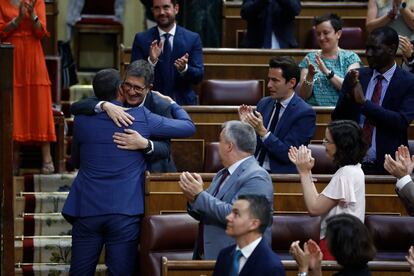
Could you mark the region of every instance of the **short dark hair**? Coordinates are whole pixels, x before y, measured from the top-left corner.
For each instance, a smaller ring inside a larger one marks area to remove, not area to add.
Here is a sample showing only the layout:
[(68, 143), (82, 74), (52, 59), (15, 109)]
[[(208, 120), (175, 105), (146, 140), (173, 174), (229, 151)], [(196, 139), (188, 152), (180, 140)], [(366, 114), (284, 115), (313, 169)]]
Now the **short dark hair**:
[(378, 37), (381, 39), (381, 43), (386, 45), (394, 49), (394, 55), (395, 55), (398, 49), (399, 44), (399, 40), (398, 33), (392, 28), (387, 26), (383, 26), (375, 29), (368, 35), (371, 37)]
[(341, 17), (334, 13), (331, 13), (320, 16), (315, 16), (313, 20), (313, 26), (315, 26), (315, 27), (320, 24), (327, 21), (330, 21), (331, 24), (336, 33), (337, 32), (342, 29), (343, 25), (343, 21), (341, 18)]
[(154, 79), (154, 68), (148, 61), (141, 59), (142, 60), (137, 60), (132, 62), (127, 66), (124, 79), (125, 79), (129, 76), (140, 78), (144, 78), (145, 85), (148, 86), (148, 85), (153, 83)]
[(264, 233), (267, 227), (271, 225), (272, 219), (272, 210), (271, 205), (267, 198), (263, 195), (253, 194), (243, 194), (238, 196), (238, 200), (245, 200), (249, 202), (249, 210), (251, 215), (255, 218), (260, 220), (260, 225), (258, 229), (261, 233)]
[(120, 84), (121, 83), (121, 79), (119, 71), (111, 68), (109, 69), (105, 69), (98, 71), (94, 77), (92, 82), (94, 93), (97, 98), (102, 101), (110, 101), (114, 100), (117, 96), (117, 92)]
[[(177, 0), (170, 0), (171, 3), (175, 6), (177, 4)], [(153, 0), (151, 2), (151, 8), (153, 5)]]
[(333, 141), (336, 147), (336, 151), (334, 155), (334, 160), (340, 167), (348, 165), (354, 165), (361, 162), (366, 153), (367, 145), (363, 138), (362, 130), (356, 122), (349, 120), (337, 120), (329, 123), (327, 127), (333, 139)]
[(326, 238), (328, 247), (331, 253), (336, 259), (337, 262), (344, 267), (363, 267), (375, 256), (376, 250), (371, 237), (365, 225), (355, 216), (348, 214), (342, 214), (334, 216), (327, 219)]
[(289, 56), (277, 56), (279, 57), (274, 57), (270, 59), (269, 64), (270, 68), (280, 68), (282, 71), (282, 75), (286, 80), (286, 82), (294, 78), (296, 79), (296, 83), (294, 87), (294, 89), (299, 82), (300, 78), (300, 69), (293, 58)]

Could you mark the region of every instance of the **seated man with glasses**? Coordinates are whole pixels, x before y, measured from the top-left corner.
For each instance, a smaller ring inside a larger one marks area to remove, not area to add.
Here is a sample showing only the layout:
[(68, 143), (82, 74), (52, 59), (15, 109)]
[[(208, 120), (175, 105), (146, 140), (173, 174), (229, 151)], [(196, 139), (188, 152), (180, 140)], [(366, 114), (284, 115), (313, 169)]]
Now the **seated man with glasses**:
[[(131, 63), (126, 69), (123, 82), (119, 88), (124, 92), (124, 106), (129, 107), (144, 106), (152, 112), (165, 117), (171, 118), (171, 104), (162, 98), (161, 94), (151, 90), (154, 76), (153, 67), (146, 61), (142, 60), (138, 60)], [(114, 141), (118, 144), (120, 148), (132, 150), (142, 150), (145, 154), (148, 164), (148, 169), (152, 172), (175, 172), (176, 168), (171, 156), (170, 143), (170, 139), (148, 139), (144, 138), (138, 133), (131, 130), (127, 130), (122, 134), (114, 135)], [(76, 116), (81, 114), (86, 115), (91, 115), (102, 112), (106, 112), (113, 121), (119, 126), (123, 125), (126, 126), (132, 124), (132, 116), (125, 112), (125, 108), (118, 106), (106, 101), (99, 101), (95, 96), (87, 99), (76, 102), (71, 105), (71, 113)]]

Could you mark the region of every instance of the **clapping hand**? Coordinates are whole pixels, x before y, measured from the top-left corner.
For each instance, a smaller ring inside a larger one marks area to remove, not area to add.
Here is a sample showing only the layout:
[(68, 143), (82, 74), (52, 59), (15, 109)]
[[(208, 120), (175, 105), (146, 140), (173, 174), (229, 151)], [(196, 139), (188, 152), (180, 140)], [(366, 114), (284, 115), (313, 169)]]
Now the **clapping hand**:
[[(33, 18), (36, 16), (35, 9), (36, 0), (32, 0), (28, 3), (25, 3), (25, 6), (30, 16)], [(22, 2), (24, 2), (23, 0)]]
[(321, 262), (323, 255), (318, 245), (314, 241), (310, 239), (309, 241), (304, 243), (304, 247), (303, 250), (300, 248), (299, 241), (295, 241), (291, 243), (290, 249), (290, 253), (296, 261), (298, 265), (299, 272), (308, 272), (309, 269), (313, 272), (312, 275), (321, 275)]
[(312, 168), (313, 168), (315, 163), (315, 159), (312, 157), (311, 152), (306, 146), (302, 145), (299, 148), (299, 149), (293, 146), (290, 147), (288, 154), (288, 156), (291, 162), (295, 164), (299, 173), (310, 173)]
[(388, 154), (385, 155), (384, 167), (389, 173), (398, 178), (401, 178), (412, 173), (414, 166), (414, 154), (410, 159), (410, 154), (408, 148), (405, 146), (400, 146), (396, 152), (395, 153), (395, 160)]
[(243, 122), (246, 122), (246, 119), (247, 115), (253, 113), (253, 108), (250, 106), (246, 105), (242, 104), (244, 105), (239, 106), (238, 110), (239, 120)]
[(179, 72), (183, 72), (185, 69), (188, 63), (189, 54), (187, 53), (185, 53), (182, 57), (175, 60), (174, 64), (178, 71)]
[(159, 43), (157, 40), (153, 40), (150, 46), (149, 56), (152, 63), (158, 62), (157, 61), (158, 59), (161, 54), (163, 47), (163, 43), (160, 39)]
[(326, 66), (322, 59), (320, 54), (316, 54), (315, 57), (315, 61), (320, 71), (321, 72), (326, 75), (327, 75), (331, 72), (330, 71)]
[(399, 46), (402, 52), (404, 60), (407, 61), (407, 59), (411, 57), (414, 51), (413, 46), (408, 37), (403, 36), (399, 35)]
[(316, 67), (311, 63), (309, 58), (307, 57), (305, 58), (307, 65), (308, 69), (308, 73), (307, 73), (313, 80), (313, 78), (317, 71)]
[(180, 176), (180, 178), (179, 185), (188, 201), (192, 202), (193, 201), (194, 201), (197, 195), (203, 191), (203, 181), (200, 175), (196, 173), (183, 172)]
[(407, 260), (411, 267), (411, 273), (413, 276), (414, 272), (414, 247), (412, 246), (411, 246), (408, 251), (409, 255), (404, 257), (407, 259), (405, 260)]
[(350, 93), (356, 103), (361, 105), (365, 103), (366, 100), (363, 91), (362, 87), (359, 81), (359, 71), (354, 69), (353, 69), (349, 71), (349, 79), (348, 79), (350, 87), (351, 87), (351, 91)]

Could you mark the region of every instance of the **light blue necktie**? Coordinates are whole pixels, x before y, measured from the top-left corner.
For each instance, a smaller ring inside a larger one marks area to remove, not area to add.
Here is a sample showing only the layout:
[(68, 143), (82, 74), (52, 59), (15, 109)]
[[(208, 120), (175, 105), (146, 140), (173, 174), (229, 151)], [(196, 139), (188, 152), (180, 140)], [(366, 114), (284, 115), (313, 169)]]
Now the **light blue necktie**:
[(239, 261), (242, 255), (242, 252), (240, 250), (236, 250), (233, 255), (232, 268), (230, 274), (230, 276), (235, 276), (239, 275)]

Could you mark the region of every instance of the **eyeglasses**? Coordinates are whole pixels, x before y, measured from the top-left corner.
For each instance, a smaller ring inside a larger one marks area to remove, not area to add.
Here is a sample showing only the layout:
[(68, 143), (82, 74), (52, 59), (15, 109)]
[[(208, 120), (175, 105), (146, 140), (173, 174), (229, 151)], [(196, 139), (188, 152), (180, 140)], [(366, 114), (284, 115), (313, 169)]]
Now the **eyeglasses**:
[(132, 89), (136, 92), (144, 92), (144, 91), (146, 88), (146, 86), (142, 87), (135, 85), (132, 84), (128, 82), (124, 81), (122, 84), (122, 88), (125, 90), (130, 91)]
[(333, 144), (335, 143), (328, 140), (329, 139), (324, 138), (322, 141), (322, 142), (324, 145), (329, 144)]

